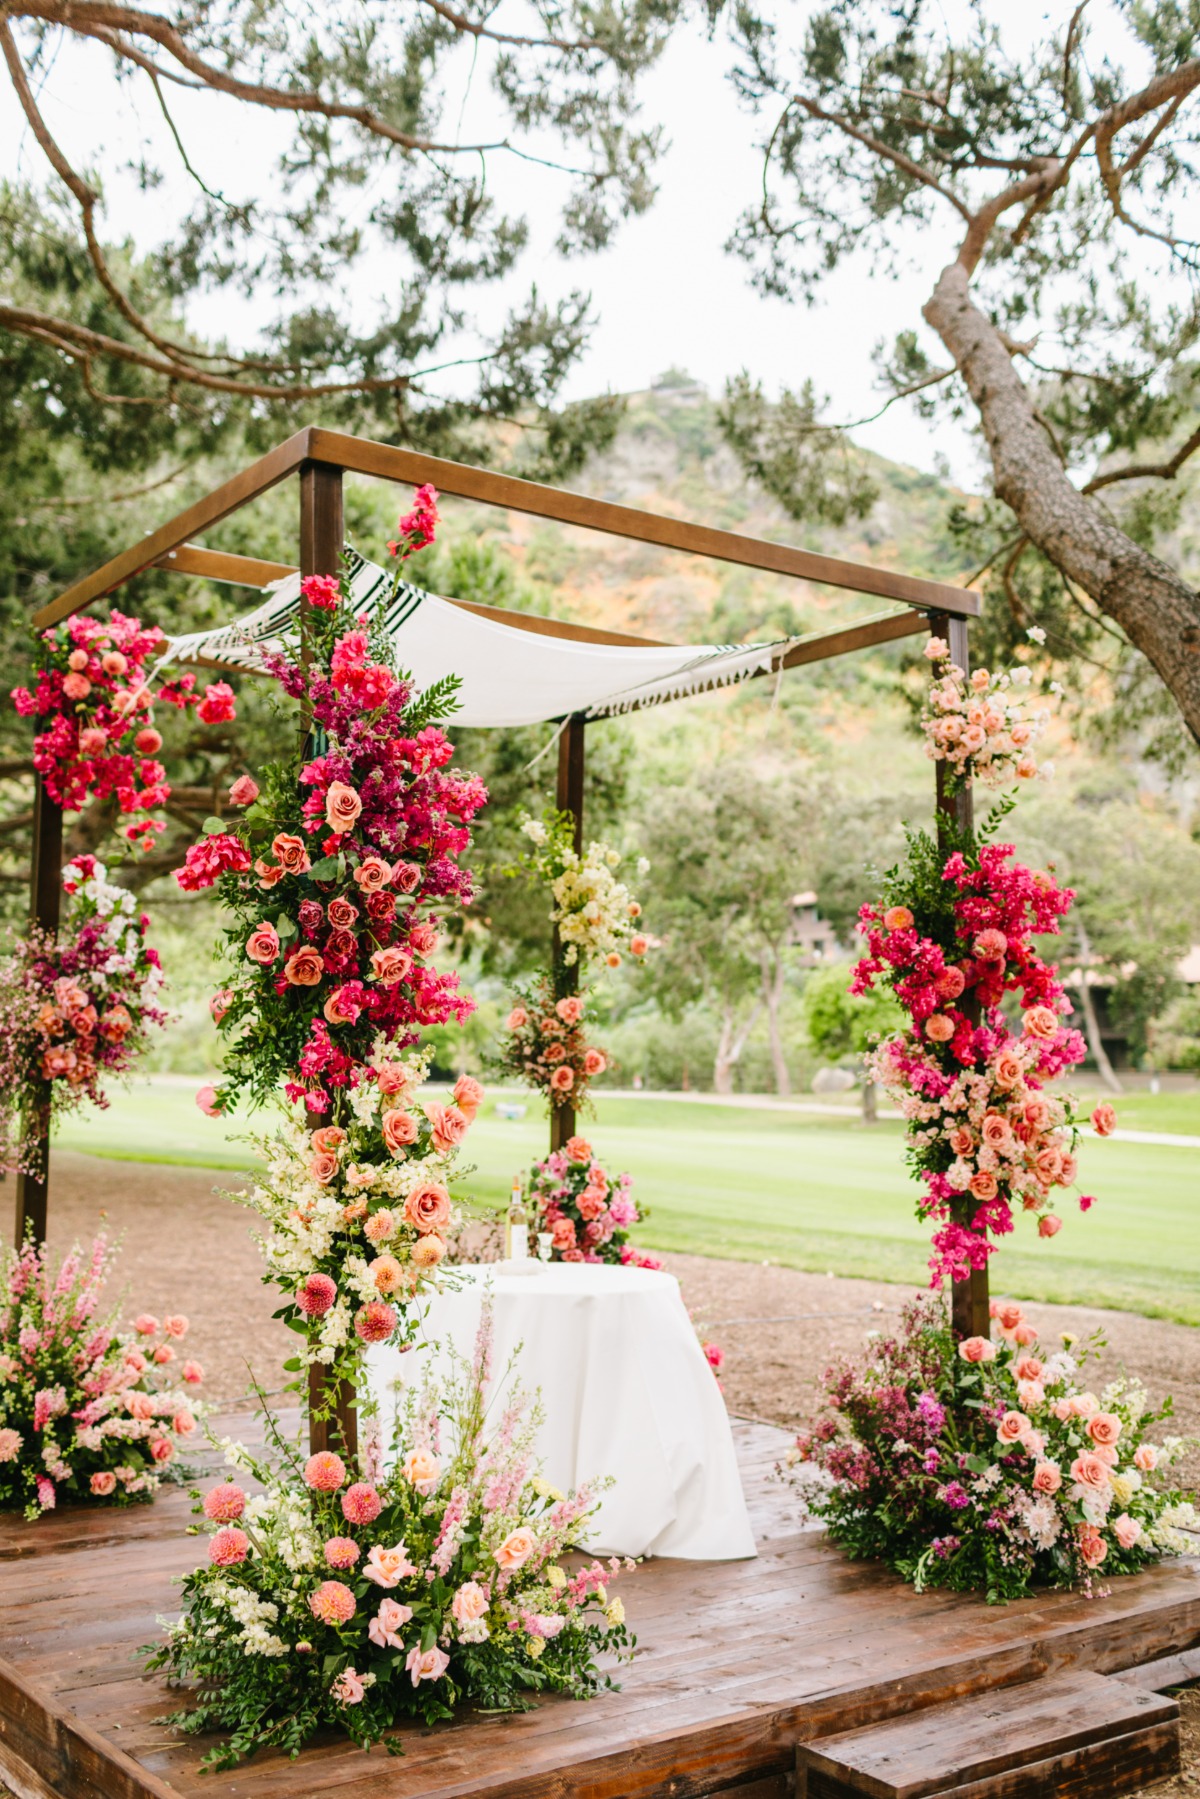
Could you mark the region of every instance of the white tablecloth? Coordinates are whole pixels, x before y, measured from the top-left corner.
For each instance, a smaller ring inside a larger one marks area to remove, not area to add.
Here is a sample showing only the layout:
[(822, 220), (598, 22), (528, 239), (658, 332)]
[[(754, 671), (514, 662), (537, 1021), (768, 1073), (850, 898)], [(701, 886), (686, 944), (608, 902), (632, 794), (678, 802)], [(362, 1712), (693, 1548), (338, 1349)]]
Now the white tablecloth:
[(587, 1542), (596, 1552), (719, 1560), (749, 1558), (756, 1553), (725, 1406), (683, 1304), (676, 1278), (663, 1272), (601, 1265), (555, 1263), (527, 1275), (506, 1274), (484, 1264), (457, 1271), (463, 1286), (433, 1297), (424, 1326), (425, 1347), (403, 1353), (379, 1346), (368, 1353), (368, 1379), (380, 1405), (385, 1441), (390, 1440), (397, 1388), (421, 1379), (426, 1361), (447, 1340), (469, 1358), (479, 1318), (483, 1284), (491, 1280), (495, 1295), (494, 1379), (499, 1382), (512, 1351), (524, 1344), (512, 1378), (529, 1391), (540, 1387), (546, 1417), (536, 1445), (546, 1479), (564, 1490), (604, 1475), (613, 1476)]

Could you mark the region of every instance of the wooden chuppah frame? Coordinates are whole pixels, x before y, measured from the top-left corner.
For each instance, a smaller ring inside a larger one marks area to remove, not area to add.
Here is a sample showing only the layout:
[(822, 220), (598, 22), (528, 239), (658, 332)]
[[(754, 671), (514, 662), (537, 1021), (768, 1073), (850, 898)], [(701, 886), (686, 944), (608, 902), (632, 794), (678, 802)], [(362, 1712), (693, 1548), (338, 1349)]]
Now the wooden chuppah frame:
[[(297, 477), (299, 492), (299, 569), (302, 574), (338, 574), (344, 542), (343, 477), (349, 472), (404, 485), (434, 484), (441, 493), (635, 541), (886, 599), (906, 608), (804, 638), (768, 672), (805, 665), (928, 630), (949, 640), (953, 659), (966, 669), (968, 620), (980, 613), (980, 597), (971, 591), (601, 500), (310, 425), (39, 608), (31, 622), (42, 630), (82, 610), (153, 567), (257, 588), (294, 571), (294, 566), (212, 551), (190, 540), (289, 478)], [(35, 805), (30, 921), (49, 930), (57, 925), (61, 893), (62, 813), (50, 800), (39, 777)], [(564, 720), (559, 743), (558, 805), (574, 816), (576, 841), (581, 844), (585, 756), (585, 718), (575, 713)], [(650, 640), (468, 602), (454, 602), (519, 630), (597, 644), (648, 644)], [(987, 1334), (987, 1270), (953, 1288), (954, 1323), (964, 1334)], [(28, 1226), (42, 1240), (47, 1226), (47, 1179), (19, 1176), (17, 1212), (18, 1241)], [(947, 797), (942, 763), (937, 764), (939, 814), (970, 822), (970, 791)], [(574, 1127), (574, 1114), (562, 1107), (554, 1113), (554, 1143), (563, 1142)], [(28, 1123), (45, 1156), (48, 1113), (42, 1108)]]

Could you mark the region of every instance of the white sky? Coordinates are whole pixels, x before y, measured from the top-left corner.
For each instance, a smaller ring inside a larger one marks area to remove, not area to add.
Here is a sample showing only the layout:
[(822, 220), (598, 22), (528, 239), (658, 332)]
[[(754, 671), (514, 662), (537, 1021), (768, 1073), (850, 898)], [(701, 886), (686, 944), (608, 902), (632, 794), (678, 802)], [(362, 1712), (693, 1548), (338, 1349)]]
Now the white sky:
[[(696, 27), (677, 35), (643, 88), (645, 115), (667, 121), (671, 146), (658, 166), (659, 198), (646, 217), (626, 223), (602, 255), (563, 265), (552, 249), (565, 178), (501, 154), (489, 159), (489, 177), (503, 203), (529, 215), (535, 243), (509, 282), (480, 296), (479, 316), (494, 323), (536, 277), (547, 299), (579, 287), (590, 289), (599, 322), (587, 354), (571, 378), (568, 397), (644, 388), (671, 365), (683, 367), (717, 393), (727, 377), (746, 367), (772, 392), (810, 377), (831, 400), (830, 419), (853, 420), (878, 409), (870, 352), (878, 341), (906, 327), (921, 328), (920, 309), (939, 268), (956, 247), (952, 217), (913, 248), (912, 266), (897, 281), (872, 279), (869, 267), (848, 264), (825, 281), (817, 307), (793, 306), (755, 294), (745, 265), (721, 248), (743, 206), (756, 194), (760, 178), (755, 122), (742, 113), (723, 74), (727, 51)], [(161, 238), (163, 221), (190, 205), (194, 192), (167, 137), (152, 92), (143, 80), (116, 84), (107, 51), (65, 42), (41, 80), (40, 99), (48, 121), (78, 168), (97, 163), (110, 170), (137, 156), (147, 140), (169, 179), (155, 194), (142, 194), (130, 180), (109, 180), (106, 226), (109, 237), (129, 233), (143, 249)], [(190, 156), (208, 184), (235, 197), (265, 188), (288, 128), (275, 117), (216, 97), (166, 89)], [(897, 460), (930, 470), (940, 453), (962, 485), (978, 487), (982, 467), (973, 441), (960, 426), (923, 424), (900, 403), (882, 419), (856, 432), (858, 440)], [(461, 112), (463, 138), (492, 135), (498, 122), (484, 72), (464, 56), (447, 88), (447, 125)], [(243, 342), (272, 312), (270, 296), (251, 304), (224, 293), (195, 303), (191, 315), (196, 328)], [(45, 167), (5, 85), (0, 130), (0, 165), (40, 182)], [(395, 283), (394, 262), (382, 253), (357, 268), (347, 303), (367, 317)], [(1027, 0), (1006, 0), (1005, 26), (1040, 35), (1064, 10)], [(374, 189), (352, 201), (355, 212), (367, 212)]]

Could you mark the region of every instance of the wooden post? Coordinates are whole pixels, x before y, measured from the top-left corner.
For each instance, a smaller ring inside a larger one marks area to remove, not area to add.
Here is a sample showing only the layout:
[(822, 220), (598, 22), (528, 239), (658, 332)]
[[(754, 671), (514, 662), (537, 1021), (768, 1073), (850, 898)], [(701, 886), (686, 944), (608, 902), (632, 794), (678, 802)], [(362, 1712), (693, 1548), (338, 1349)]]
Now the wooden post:
[[(36, 776), (30, 890), (30, 925), (49, 933), (57, 932), (61, 914), (63, 823), (63, 811), (48, 795), (41, 775)], [(50, 1090), (47, 1082), (44, 1093), (34, 1103), (23, 1123), (24, 1153), (35, 1171), (18, 1174), (15, 1240), (19, 1249), (28, 1229), (36, 1241), (43, 1242), (47, 1235), (50, 1114)]]
[[(299, 470), (300, 504), (300, 575), (340, 575), (344, 536), (343, 485), (342, 471), (333, 465), (306, 461)], [(315, 1414), (328, 1403), (328, 1386), (324, 1370), (317, 1365), (309, 1369), (310, 1449), (312, 1453), (333, 1449), (353, 1457), (357, 1450), (357, 1414), (353, 1389), (343, 1385), (335, 1395), (332, 1416), (319, 1418)], [(310, 659), (309, 639), (310, 607), (302, 601), (300, 617), (301, 657), (306, 665)], [(302, 754), (313, 753), (311, 717), (306, 704), (301, 717)]]
[[(988, 1335), (990, 1330), (988, 1269), (973, 1269), (968, 1279), (952, 1283), (951, 1299), (953, 1328), (960, 1337)], [(940, 760), (935, 764), (939, 842), (944, 854), (948, 852), (946, 824), (952, 823), (960, 833), (973, 829), (973, 797), (970, 785), (961, 785), (952, 793), (948, 791), (947, 764)], [(965, 618), (930, 612), (929, 621), (932, 634), (943, 638), (949, 644), (950, 660), (966, 673), (970, 671), (968, 623)]]
[[(585, 757), (585, 717), (581, 714), (570, 714), (560, 734), (556, 797), (558, 811), (571, 813), (574, 825), (573, 844), (577, 854), (582, 854)], [(568, 1104), (550, 1105), (550, 1152), (563, 1147), (575, 1132), (577, 1116), (575, 1106)], [(562, 959), (562, 948), (556, 927), (554, 935), (552, 954), (555, 998), (561, 998), (578, 991), (578, 965), (565, 965)]]

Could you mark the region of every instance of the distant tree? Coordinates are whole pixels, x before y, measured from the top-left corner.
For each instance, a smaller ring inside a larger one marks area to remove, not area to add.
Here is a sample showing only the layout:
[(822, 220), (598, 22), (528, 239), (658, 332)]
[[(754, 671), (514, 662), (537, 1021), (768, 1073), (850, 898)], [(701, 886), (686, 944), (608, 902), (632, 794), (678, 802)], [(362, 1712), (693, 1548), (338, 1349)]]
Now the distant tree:
[(865, 1057), (878, 1039), (904, 1026), (904, 1015), (890, 994), (876, 989), (860, 996), (850, 992), (851, 963), (836, 963), (814, 971), (806, 979), (803, 997), (805, 1023), (811, 1047), (818, 1056), (828, 1061), (852, 1060), (862, 1077), (863, 1117), (872, 1122), (876, 1116), (875, 1085), (865, 1070)]
[(676, 1016), (698, 999), (708, 1000), (720, 1022), (713, 1077), (716, 1092), (732, 1092), (733, 1071), (760, 1016), (765, 1014), (777, 1093), (790, 1092), (790, 1078), (782, 1027), (782, 1006), (792, 954), (792, 897), (811, 882), (814, 842), (823, 822), (822, 795), (791, 772), (761, 770), (746, 761), (730, 760), (699, 770), (686, 786), (661, 789), (650, 798), (641, 825), (651, 862), (650, 907), (655, 933), (664, 940), (651, 965), (656, 997), (667, 1016)]

